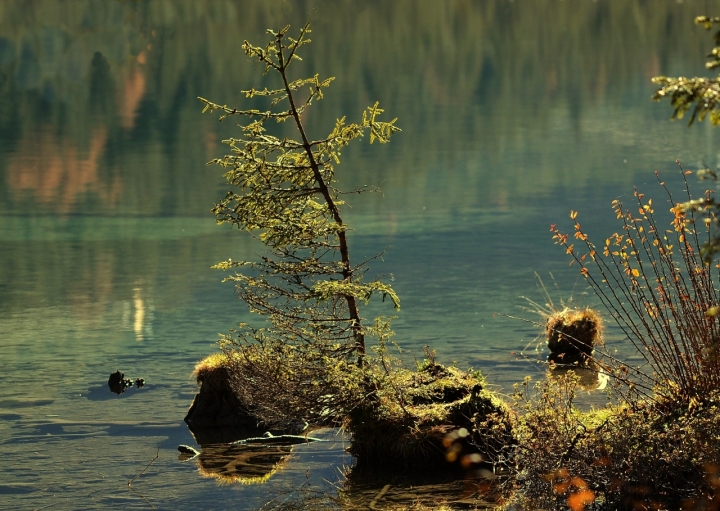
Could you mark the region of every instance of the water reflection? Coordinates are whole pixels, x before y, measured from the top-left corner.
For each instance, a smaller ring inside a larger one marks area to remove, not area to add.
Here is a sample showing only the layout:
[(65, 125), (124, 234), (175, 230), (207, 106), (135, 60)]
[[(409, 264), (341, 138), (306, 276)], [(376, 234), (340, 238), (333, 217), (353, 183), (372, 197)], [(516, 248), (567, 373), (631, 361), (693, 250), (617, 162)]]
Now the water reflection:
[(122, 192), (122, 185), (119, 179), (104, 180), (99, 175), (99, 162), (103, 156), (108, 139), (108, 129), (102, 125), (92, 129), (87, 150), (81, 151), (75, 145), (73, 140), (59, 134), (55, 128), (49, 125), (39, 127), (38, 131), (29, 132), (20, 140), (16, 151), (9, 156), (6, 169), (8, 186), (13, 195), (51, 206), (56, 213), (63, 214), (71, 213), (76, 209), (78, 199), (88, 192), (95, 192), (108, 208), (116, 204)]
[(547, 378), (554, 379), (565, 376), (571, 373), (578, 377), (578, 387), (583, 390), (588, 391), (600, 391), (605, 389), (609, 380), (609, 376), (600, 369), (580, 368), (569, 368), (555, 365), (546, 372)]
[(292, 446), (266, 445), (208, 444), (203, 446), (199, 455), (194, 459), (197, 464), (198, 470), (202, 476), (216, 479), (219, 483), (260, 484), (264, 483), (277, 472), (282, 469), (292, 451)]
[[(432, 507), (441, 503), (453, 508), (490, 509), (493, 505), (493, 481), (486, 478), (476, 478), (454, 465), (438, 466), (434, 471), (414, 472), (391, 470), (375, 467), (370, 470), (344, 467), (343, 478), (335, 485), (320, 486), (306, 481), (296, 486), (284, 485), (281, 490), (268, 488), (268, 504), (261, 509), (385, 509), (422, 504)], [(320, 442), (295, 445), (224, 443), (204, 443), (199, 451), (187, 446), (178, 446), (180, 462), (194, 464), (203, 477), (211, 478), (222, 484), (254, 485), (267, 483), (283, 470), (301, 470), (307, 459), (337, 452), (336, 438), (338, 430), (326, 429), (313, 431), (312, 435), (322, 438)]]
[(134, 318), (133, 325), (136, 340), (141, 341), (148, 337), (152, 337), (152, 323), (154, 306), (150, 303), (146, 304), (143, 294), (143, 290), (140, 286), (133, 289), (134, 294), (133, 301)]
[[(309, 121), (313, 129), (332, 124), (338, 112), (353, 114), (376, 98), (391, 106), (409, 134), (391, 153), (382, 153), (394, 171), (388, 174), (366, 150), (355, 150), (361, 180), (396, 188), (403, 210), (431, 204), (438, 185), (469, 203), (511, 208), (513, 199), (550, 191), (552, 186), (588, 183), (597, 167), (574, 163), (572, 173), (554, 161), (539, 157), (544, 143), (567, 155), (570, 165), (579, 155), (570, 143), (559, 145), (551, 133), (566, 126), (575, 143), (585, 144), (584, 136), (604, 136), (604, 144), (589, 144), (582, 153), (585, 160), (606, 160), (607, 152), (624, 153), (641, 139), (650, 144), (653, 137), (623, 125), (621, 114), (603, 104), (622, 85), (639, 101), (623, 104), (623, 110), (658, 111), (644, 101), (652, 87), (646, 79), (656, 74), (702, 70), (702, 55), (709, 42), (702, 30), (689, 30), (688, 9), (672, 1), (583, 3), (571, 12), (557, 1), (528, 8), (502, 0), (472, 4), (416, 2), (401, 6), (379, 4), (368, 10), (319, 1), (293, 8), (280, 2), (158, 2), (142, 7), (119, 2), (75, 5), (61, 26), (48, 26), (44, 20), (57, 18), (55, 1), (47, 0), (28, 6), (21, 2), (4, 2), (5, 18), (23, 21), (4, 25), (0, 55), (6, 110), (0, 118), (4, 154), (10, 155), (13, 164), (0, 164), (0, 174), (8, 174), (13, 193), (0, 196), (0, 211), (27, 210), (37, 200), (45, 211), (98, 213), (125, 204), (143, 212), (205, 214), (217, 188), (214, 179), (198, 179), (206, 159), (216, 156), (197, 140), (218, 140), (233, 132), (231, 122), (219, 126), (208, 117), (197, 118), (197, 94), (227, 102), (237, 99), (237, 89), (256, 82), (254, 67), (239, 65), (225, 48), (240, 48), (244, 39), (262, 38), (263, 27), (279, 17), (293, 23), (312, 19), (318, 36), (302, 67), (341, 77), (337, 90)], [(191, 189), (203, 190), (208, 201), (175, 202), (169, 194)], [(627, 170), (618, 165), (606, 165), (604, 178), (627, 183)], [(47, 146), (45, 157), (62, 154), (63, 170), (53, 161), (46, 171), (34, 152)], [(424, 52), (388, 52), (387, 48), (402, 48), (410, 41), (423, 41)], [(172, 180), (145, 187), (148, 171)], [(712, 10), (712, 1), (693, 1), (692, 13)], [(527, 179), (523, 161), (533, 161), (533, 179)], [(440, 170), (463, 178), (437, 180)], [(451, 126), (463, 126), (467, 136), (458, 138)], [(148, 200), (137, 202), (135, 196), (142, 187)], [(377, 32), (375, 20), (382, 20), (388, 29)], [(16, 193), (30, 188), (38, 193), (29, 197)], [(153, 158), (144, 158), (147, 148), (154, 145)], [(99, 157), (104, 162), (102, 176), (97, 175)], [(540, 30), (537, 17), (549, 20)], [(428, 148), (420, 158), (416, 147)]]

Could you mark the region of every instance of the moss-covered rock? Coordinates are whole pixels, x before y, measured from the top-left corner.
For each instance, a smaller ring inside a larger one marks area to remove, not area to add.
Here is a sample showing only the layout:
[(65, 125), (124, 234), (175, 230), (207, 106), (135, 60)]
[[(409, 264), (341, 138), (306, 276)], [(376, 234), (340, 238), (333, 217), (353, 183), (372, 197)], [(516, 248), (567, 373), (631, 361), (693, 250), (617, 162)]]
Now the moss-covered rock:
[(513, 443), (511, 411), (495, 394), (486, 389), (484, 381), (479, 373), (463, 371), (455, 367), (447, 367), (428, 361), (416, 371), (396, 368), (380, 382), (373, 399), (369, 399), (349, 413), (346, 427), (352, 435), (350, 451), (357, 459), (359, 465), (389, 464), (410, 468), (428, 469), (433, 467), (447, 469), (447, 461), (458, 462), (465, 468), (483, 462), (491, 462), (500, 450)]

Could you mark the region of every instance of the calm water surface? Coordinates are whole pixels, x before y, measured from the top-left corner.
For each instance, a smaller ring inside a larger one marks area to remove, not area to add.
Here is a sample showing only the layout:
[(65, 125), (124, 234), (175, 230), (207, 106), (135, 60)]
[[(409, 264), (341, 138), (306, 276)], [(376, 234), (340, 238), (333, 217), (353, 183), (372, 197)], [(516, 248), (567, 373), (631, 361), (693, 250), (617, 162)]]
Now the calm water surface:
[[(343, 451), (343, 439), (327, 431), (328, 445), (299, 449), (265, 485), (220, 484), (194, 461), (178, 461), (177, 444), (195, 444), (182, 420), (197, 387), (190, 376), (194, 363), (215, 349), (216, 336), (249, 317), (213, 264), (225, 259), (253, 258), (258, 247), (241, 235), (215, 223), (209, 208), (226, 191), (220, 170), (204, 163), (224, 153), (220, 140), (237, 133), (232, 124), (200, 113), (199, 96), (234, 105), (241, 89), (268, 84), (239, 48), (245, 38), (260, 44), (265, 28), (313, 22), (313, 40), (296, 71), (338, 76), (327, 96), (306, 119), (319, 139), (340, 115), (354, 117), (377, 99), (404, 130), (387, 146), (358, 145), (347, 149), (337, 175), (344, 186), (379, 184), (385, 193), (351, 198), (352, 256), (358, 259), (391, 247), (372, 272), (393, 274), (403, 307), (395, 321), (398, 342), (418, 358), (425, 344), (437, 349), (441, 360), (480, 369), (503, 390), (538, 369), (509, 353), (524, 348), (538, 332), (531, 324), (493, 316), (494, 312), (526, 316), (522, 296), (542, 300), (533, 273), (556, 276), (555, 297), (595, 303), (549, 235), (549, 224), (566, 222), (569, 209), (579, 210), (583, 227), (600, 238), (613, 230), (610, 200), (631, 195), (633, 183), (654, 193), (654, 169), (674, 182), (676, 157), (692, 168), (720, 163), (719, 135), (707, 126), (668, 122), (669, 106), (650, 103), (651, 76), (701, 73), (710, 35), (691, 24), (694, 15), (717, 14), (715, 2), (602, 0), (570, 3), (550, 0), (462, 2), (237, 1), (69, 2), (0, 1), (0, 356), (0, 453), (4, 459), (0, 495), (1, 509), (145, 509), (251, 509), (305, 482), (340, 481), (340, 470), (353, 462)], [(148, 383), (119, 397), (107, 391), (107, 376), (117, 369)], [(629, 353), (627, 342), (611, 329), (608, 340), (622, 353)], [(365, 317), (393, 312), (382, 303), (364, 309)], [(158, 458), (132, 485), (147, 502), (126, 485), (158, 454)]]

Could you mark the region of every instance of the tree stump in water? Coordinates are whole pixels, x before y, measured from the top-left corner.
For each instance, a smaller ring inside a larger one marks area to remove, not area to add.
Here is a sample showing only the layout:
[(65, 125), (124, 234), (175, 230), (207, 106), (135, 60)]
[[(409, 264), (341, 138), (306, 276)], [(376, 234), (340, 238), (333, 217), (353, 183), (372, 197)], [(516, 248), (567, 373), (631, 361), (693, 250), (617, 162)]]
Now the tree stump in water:
[(196, 378), (199, 386), (199, 390), (192, 403), (184, 420), (194, 431), (201, 428), (228, 426), (256, 427), (257, 423), (256, 419), (247, 413), (243, 404), (234, 393), (230, 384), (230, 376), (227, 365), (223, 363), (224, 355), (220, 354), (210, 356), (198, 363), (193, 374)]
[(566, 308), (562, 310), (554, 312), (547, 317), (546, 328), (547, 343), (550, 353), (548, 360), (552, 363), (559, 365), (573, 365), (583, 367), (590, 365), (595, 345), (602, 343), (602, 320), (598, 313), (589, 308), (583, 309), (574, 309)]

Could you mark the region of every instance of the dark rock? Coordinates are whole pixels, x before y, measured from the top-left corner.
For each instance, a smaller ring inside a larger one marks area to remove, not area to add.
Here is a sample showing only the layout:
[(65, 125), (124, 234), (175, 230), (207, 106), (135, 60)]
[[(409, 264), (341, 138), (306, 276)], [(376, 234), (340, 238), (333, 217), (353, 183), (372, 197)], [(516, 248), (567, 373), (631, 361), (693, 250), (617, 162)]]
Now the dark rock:
[(222, 365), (206, 365), (196, 370), (195, 374), (200, 388), (191, 405), (184, 420), (190, 426), (192, 431), (196, 431), (200, 429), (224, 426), (251, 428), (257, 425), (257, 419), (248, 413), (245, 407), (231, 387), (229, 369)]
[(111, 391), (112, 392), (119, 395), (123, 393), (127, 387), (127, 380), (124, 379), (124, 374), (119, 370), (111, 374), (108, 381), (108, 385)]
[(126, 389), (133, 386), (134, 384), (139, 388), (143, 387), (145, 383), (144, 379), (140, 378), (136, 379), (134, 383), (132, 379), (125, 378), (125, 374), (118, 370), (110, 375), (108, 382), (108, 386), (112, 392), (119, 395), (125, 392)]

